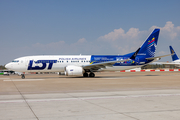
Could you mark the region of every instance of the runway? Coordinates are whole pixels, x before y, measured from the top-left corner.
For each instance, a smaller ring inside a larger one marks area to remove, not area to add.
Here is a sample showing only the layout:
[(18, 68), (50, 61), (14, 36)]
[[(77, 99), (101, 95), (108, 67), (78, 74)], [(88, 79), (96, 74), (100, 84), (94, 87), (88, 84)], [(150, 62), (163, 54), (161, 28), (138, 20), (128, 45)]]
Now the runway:
[(160, 120), (179, 120), (180, 116), (180, 101), (179, 103), (180, 95), (180, 72), (156, 72), (130, 73), (109, 72), (105, 73), (97, 73), (95, 78), (71, 77), (62, 76), (54, 75), (27, 75), (25, 80), (20, 79), (20, 76), (13, 75), (9, 76), (0, 76), (0, 120), (7, 120), (11, 119), (16, 120), (93, 120), (117, 120), (121, 119), (126, 120), (153, 120), (151, 119)]

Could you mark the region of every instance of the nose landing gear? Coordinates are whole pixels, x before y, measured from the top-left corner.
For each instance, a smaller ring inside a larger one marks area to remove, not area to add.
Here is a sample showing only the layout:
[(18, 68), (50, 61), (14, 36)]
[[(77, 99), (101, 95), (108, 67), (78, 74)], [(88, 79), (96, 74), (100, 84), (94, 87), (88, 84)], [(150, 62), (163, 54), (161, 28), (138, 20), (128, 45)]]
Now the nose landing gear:
[(25, 75), (23, 74), (21, 74), (21, 78), (24, 79), (25, 79)]

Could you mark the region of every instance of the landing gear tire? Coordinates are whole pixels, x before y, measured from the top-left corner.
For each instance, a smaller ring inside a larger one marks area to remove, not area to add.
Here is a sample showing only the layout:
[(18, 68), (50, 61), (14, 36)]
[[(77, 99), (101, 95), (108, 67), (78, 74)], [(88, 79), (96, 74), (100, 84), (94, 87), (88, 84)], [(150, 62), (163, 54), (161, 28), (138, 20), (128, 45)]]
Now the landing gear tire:
[(83, 76), (84, 77), (88, 77), (88, 73), (84, 73)]
[(90, 77), (95, 77), (95, 74), (94, 73), (90, 73), (89, 76)]
[(23, 73), (21, 76), (22, 79), (25, 79), (25, 75)]

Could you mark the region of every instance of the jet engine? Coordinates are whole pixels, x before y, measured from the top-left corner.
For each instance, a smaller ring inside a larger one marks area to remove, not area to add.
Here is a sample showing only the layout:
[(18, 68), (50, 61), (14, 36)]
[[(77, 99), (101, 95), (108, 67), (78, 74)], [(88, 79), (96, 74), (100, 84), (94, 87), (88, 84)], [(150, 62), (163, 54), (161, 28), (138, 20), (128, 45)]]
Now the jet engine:
[(68, 76), (77, 76), (81, 75), (85, 72), (83, 68), (79, 66), (75, 66), (72, 65), (65, 67), (65, 75)]

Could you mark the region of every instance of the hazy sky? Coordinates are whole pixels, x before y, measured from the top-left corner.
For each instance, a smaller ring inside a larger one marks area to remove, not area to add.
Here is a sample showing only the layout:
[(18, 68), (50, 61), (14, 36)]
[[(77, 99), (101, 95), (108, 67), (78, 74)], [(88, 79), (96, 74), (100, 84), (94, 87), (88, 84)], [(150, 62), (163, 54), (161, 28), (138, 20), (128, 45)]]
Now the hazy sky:
[[(135, 51), (144, 41), (156, 26), (161, 29), (157, 49), (156, 56), (159, 55), (170, 54), (169, 45), (172, 45), (176, 52), (180, 56), (180, 0), (0, 0), (0, 65), (3, 65), (19, 57), (33, 55), (45, 55), (49, 54), (53, 55), (76, 54), (124, 54)], [(162, 58), (162, 61), (171, 61), (171, 57)]]

